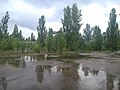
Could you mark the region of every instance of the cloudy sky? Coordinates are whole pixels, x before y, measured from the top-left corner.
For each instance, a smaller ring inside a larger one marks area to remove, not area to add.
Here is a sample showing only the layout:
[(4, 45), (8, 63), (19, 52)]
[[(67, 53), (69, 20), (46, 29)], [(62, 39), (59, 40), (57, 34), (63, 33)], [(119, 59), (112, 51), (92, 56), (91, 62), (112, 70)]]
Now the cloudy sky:
[(45, 15), (46, 21), (46, 27), (48, 28), (50, 27), (54, 29), (52, 30), (59, 30), (60, 27), (62, 27), (61, 20), (62, 17), (63, 19), (63, 10), (65, 6), (66, 8), (69, 4), (71, 7), (73, 3), (77, 3), (79, 9), (82, 10), (82, 21), (83, 25), (81, 29), (81, 32), (83, 32), (83, 28), (85, 28), (86, 23), (92, 24), (91, 25), (91, 27), (95, 25), (99, 25), (103, 32), (104, 31), (106, 30), (109, 18), (109, 14), (112, 8), (116, 8), (117, 20), (119, 24), (120, 27), (120, 0), (0, 0), (0, 19), (2, 19), (2, 16), (5, 15), (6, 11), (8, 11), (10, 15), (9, 26), (9, 32), (11, 33), (13, 30), (14, 24), (17, 24), (20, 30), (22, 30), (24, 36), (26, 37), (30, 36), (31, 32), (33, 32), (37, 37), (37, 34), (36, 27), (38, 23), (38, 19), (42, 16), (40, 15)]

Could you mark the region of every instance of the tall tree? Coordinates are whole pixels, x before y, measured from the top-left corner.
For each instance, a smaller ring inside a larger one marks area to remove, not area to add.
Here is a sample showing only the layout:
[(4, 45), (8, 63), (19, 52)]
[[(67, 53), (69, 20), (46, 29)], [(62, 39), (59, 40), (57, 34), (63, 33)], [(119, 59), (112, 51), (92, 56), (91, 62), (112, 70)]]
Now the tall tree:
[(19, 33), (18, 32), (18, 37), (20, 41), (24, 40), (21, 29)]
[(9, 13), (7, 11), (5, 17), (4, 15), (1, 21), (0, 28), (1, 30), (0, 31), (2, 32), (3, 36), (3, 38), (7, 38), (8, 36), (8, 23), (10, 16), (9, 18)]
[(42, 16), (41, 17), (38, 22), (37, 30), (38, 34), (38, 41), (41, 45), (42, 48), (45, 47), (46, 34), (47, 32), (45, 26), (45, 19), (44, 15)]
[(79, 35), (80, 28), (82, 24), (80, 24), (81, 19), (82, 21), (81, 17), (82, 15), (81, 14), (81, 10), (78, 9), (77, 4), (73, 4), (72, 8), (71, 9), (68, 5), (65, 9), (64, 7), (64, 19), (62, 19), (63, 28), (64, 34), (65, 32), (65, 37), (67, 46), (67, 50), (76, 51), (78, 49), (80, 41), (80, 33)]
[(0, 22), (0, 42), (2, 40), (3, 36), (2, 27)]
[(110, 13), (109, 19), (108, 26), (106, 33), (107, 33), (107, 43), (110, 50), (111, 48), (112, 52), (113, 50), (117, 50), (118, 36), (118, 24), (116, 22), (116, 17), (117, 17), (115, 8), (113, 8)]
[(82, 19), (81, 17), (82, 15), (81, 14), (81, 10), (79, 10), (76, 3), (74, 3), (72, 7), (72, 13), (71, 11), (72, 15), (72, 32), (79, 33), (80, 29), (82, 24), (80, 23)]
[(91, 29), (89, 24), (86, 24), (86, 28), (84, 30), (84, 37), (85, 41), (89, 42), (91, 40), (92, 34), (92, 29)]
[(56, 51), (60, 53), (63, 53), (61, 52), (66, 51), (66, 42), (64, 33), (61, 28), (57, 33), (54, 38), (55, 38), (55, 43)]
[(53, 50), (53, 29), (51, 28), (49, 28), (49, 30), (47, 38), (47, 48), (48, 52), (52, 52)]
[(70, 50), (70, 46), (71, 36), (71, 31), (72, 25), (71, 27), (72, 23), (71, 13), (71, 9), (68, 5), (65, 9), (64, 7), (64, 19), (62, 19), (63, 28), (64, 34), (65, 32), (65, 37), (67, 45), (67, 50)]
[(107, 50), (108, 49), (107, 40), (107, 36), (106, 32), (103, 32), (102, 37), (103, 44), (102, 47), (103, 50)]
[(20, 42), (18, 38), (13, 38), (12, 41), (13, 50), (17, 52), (18, 54), (18, 50), (20, 49)]
[(9, 18), (9, 14), (10, 13), (6, 12), (5, 17), (4, 15), (0, 23), (0, 34), (1, 46), (1, 50), (5, 51), (10, 49), (11, 48), (10, 41), (8, 37), (9, 37), (8, 28), (8, 23), (10, 16)]
[(35, 35), (34, 37), (33, 33), (31, 33), (31, 41), (35, 41)]
[(76, 3), (74, 3), (71, 9), (71, 14), (72, 18), (71, 16), (72, 20), (72, 27), (71, 31), (72, 29), (71, 36), (72, 38), (71, 43), (71, 47), (72, 45), (71, 50), (74, 51), (78, 50), (80, 45), (79, 46), (80, 42), (80, 29), (82, 24), (81, 23), (82, 17), (81, 19), (82, 14), (81, 16), (81, 10), (79, 10)]
[(100, 30), (99, 26), (95, 26), (94, 28), (93, 26), (93, 34), (94, 46), (94, 50), (101, 50), (102, 48), (102, 39), (101, 28)]
[(84, 31), (84, 35), (83, 36), (85, 44), (84, 48), (88, 50), (91, 50), (92, 48), (91, 41), (90, 41), (92, 37), (92, 31), (93, 31), (88, 23), (87, 25), (86, 23), (86, 28), (82, 31)]
[(14, 28), (12, 35), (14, 38), (18, 38), (19, 37), (18, 32), (18, 27), (15, 23)]

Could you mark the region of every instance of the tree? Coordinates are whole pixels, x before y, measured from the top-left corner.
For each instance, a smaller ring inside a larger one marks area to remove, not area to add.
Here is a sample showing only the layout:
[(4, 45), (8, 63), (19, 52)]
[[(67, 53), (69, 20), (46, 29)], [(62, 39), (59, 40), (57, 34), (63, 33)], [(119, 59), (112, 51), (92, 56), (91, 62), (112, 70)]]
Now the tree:
[(20, 45), (20, 48), (23, 54), (25, 51), (26, 46), (25, 41), (22, 41)]
[(10, 45), (9, 41), (10, 41), (8, 37), (9, 37), (8, 28), (8, 23), (10, 16), (9, 18), (9, 14), (10, 13), (6, 12), (5, 17), (4, 15), (0, 23), (0, 35), (1, 45), (1, 49), (4, 51), (6, 51), (11, 48)]
[(18, 28), (18, 27), (15, 23), (14, 28), (12, 35), (14, 38), (18, 38), (19, 37)]
[(53, 43), (55, 43), (55, 47), (57, 52), (61, 53), (66, 50), (66, 43), (65, 36), (61, 28), (57, 33), (54, 38), (55, 38), (55, 42)]
[(86, 28), (82, 31), (84, 31), (83, 39), (84, 38), (85, 45), (85, 49), (90, 50), (91, 50), (92, 46), (91, 43), (90, 39), (91, 41), (92, 35), (92, 29), (91, 29), (89, 24), (86, 24)]
[(10, 16), (9, 18), (9, 13), (7, 11), (5, 17), (4, 15), (1, 21), (0, 28), (1, 26), (1, 30), (0, 31), (2, 32), (3, 36), (3, 38), (7, 38), (8, 36), (8, 23)]
[(22, 31), (21, 30), (19, 31), (18, 27), (15, 23), (13, 33), (12, 32), (12, 37), (19, 39), (21, 42), (23, 40)]
[(108, 49), (107, 42), (107, 36), (106, 32), (103, 32), (102, 37), (102, 39), (103, 43), (101, 44), (103, 44), (102, 47), (103, 50), (107, 50)]
[(112, 51), (117, 50), (118, 36), (118, 24), (116, 22), (116, 17), (117, 17), (115, 8), (113, 8), (110, 13), (108, 25), (107, 32), (106, 30), (107, 36), (107, 42), (108, 48), (112, 50)]
[(51, 28), (49, 28), (49, 30), (47, 38), (47, 48), (48, 52), (52, 52), (53, 50), (53, 29)]
[(37, 30), (38, 34), (38, 41), (41, 45), (42, 49), (43, 48), (45, 47), (46, 35), (47, 32), (45, 28), (45, 19), (44, 15), (42, 16), (41, 17), (38, 22)]
[(76, 51), (79, 50), (80, 44), (80, 32), (79, 34), (80, 30), (82, 24), (80, 23), (82, 19), (81, 17), (82, 15), (81, 14), (81, 10), (79, 10), (76, 3), (74, 3), (71, 10), (72, 11), (71, 14), (72, 18), (71, 16), (72, 20), (72, 27), (71, 32), (72, 30), (71, 35), (72, 39), (71, 40), (71, 49), (72, 51)]
[(86, 24), (86, 28), (82, 31), (84, 31), (84, 37), (85, 41), (89, 42), (91, 40), (92, 34), (92, 29), (91, 29), (89, 24)]
[(18, 32), (18, 37), (20, 41), (24, 40), (21, 29), (19, 33)]
[(79, 10), (76, 3), (74, 4), (73, 5), (71, 9), (68, 5), (65, 9), (64, 7), (64, 19), (62, 19), (63, 28), (64, 34), (65, 32), (65, 37), (67, 46), (67, 50), (75, 51), (78, 50), (80, 45), (79, 46), (80, 42), (80, 33), (79, 32), (82, 24), (80, 23), (82, 19), (81, 18), (82, 14), (81, 16), (81, 10)]
[(13, 50), (12, 43), (11, 45), (12, 41), (10, 38), (6, 38), (8, 39), (3, 39), (1, 42), (1, 49), (2, 51)]
[(102, 48), (102, 39), (101, 28), (100, 30), (99, 26), (95, 26), (94, 28), (93, 26), (93, 36), (94, 46), (94, 50), (99, 50), (99, 52)]
[(36, 43), (34, 43), (33, 47), (33, 51), (36, 52), (40, 52), (41, 48), (39, 43), (38, 45), (37, 41)]
[(72, 15), (72, 31), (78, 33), (79, 33), (80, 29), (82, 25), (80, 22), (81, 22), (82, 18), (81, 19), (82, 14), (81, 16), (81, 10), (79, 10), (76, 3), (74, 3), (72, 7), (72, 13), (71, 11)]
[(3, 38), (2, 26), (0, 22), (0, 24), (0, 42)]
[(71, 33), (72, 25), (71, 27), (72, 23), (71, 13), (71, 9), (68, 5), (67, 8), (64, 8), (64, 19), (62, 19), (63, 28), (64, 34), (65, 32), (65, 37), (67, 46), (67, 50), (70, 50), (70, 45), (71, 37)]
[(35, 35), (34, 37), (33, 33), (31, 33), (31, 41), (35, 41)]
[(12, 41), (12, 45), (14, 49), (15, 52), (16, 50), (18, 54), (18, 50), (20, 49), (20, 42), (18, 38), (13, 38)]

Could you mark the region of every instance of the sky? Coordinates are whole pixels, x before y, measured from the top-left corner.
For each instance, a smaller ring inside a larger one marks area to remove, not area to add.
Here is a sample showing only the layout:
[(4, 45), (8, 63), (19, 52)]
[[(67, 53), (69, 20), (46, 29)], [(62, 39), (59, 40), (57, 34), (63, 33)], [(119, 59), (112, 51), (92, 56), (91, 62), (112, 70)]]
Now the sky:
[(43, 15), (45, 16), (46, 22), (46, 28), (53, 28), (54, 31), (57, 31), (62, 27), (61, 20), (63, 17), (63, 9), (69, 5), (71, 6), (75, 3), (77, 3), (78, 7), (81, 11), (82, 15), (82, 19), (81, 23), (83, 23), (82, 28), (81, 26), (80, 32), (83, 33), (83, 29), (84, 29), (87, 23), (91, 25), (91, 27), (96, 26), (94, 25), (99, 25), (103, 33), (105, 31), (108, 25), (109, 18), (109, 14), (110, 14), (112, 8), (115, 8), (116, 10), (117, 17), (117, 21), (120, 27), (120, 0), (0, 0), (0, 21), (2, 18), (8, 10), (10, 17), (9, 22), (9, 26), (8, 30), (11, 34), (13, 31), (14, 25), (17, 24), (20, 31), (21, 29), (24, 37), (28, 37), (31, 35), (32, 31), (37, 38), (37, 33), (36, 26), (37, 28), (39, 18)]

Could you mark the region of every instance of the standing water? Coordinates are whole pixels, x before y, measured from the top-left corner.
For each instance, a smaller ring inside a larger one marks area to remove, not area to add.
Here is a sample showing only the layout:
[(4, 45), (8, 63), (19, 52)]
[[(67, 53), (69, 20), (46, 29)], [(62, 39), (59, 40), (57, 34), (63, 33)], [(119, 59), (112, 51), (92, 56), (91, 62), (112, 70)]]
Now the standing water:
[[(53, 60), (48, 60), (40, 59), (40, 57), (38, 56), (24, 56), (26, 57), (12, 58), (1, 58), (0, 61), (0, 90), (120, 90), (120, 67), (120, 63), (105, 61), (93, 62), (95, 61), (86, 61), (78, 63), (69, 61), (70, 62)], [(110, 67), (105, 67), (105, 65), (109, 66), (110, 65), (111, 66), (111, 63), (118, 67), (115, 67), (116, 71), (114, 70), (109, 70), (112, 68)], [(96, 63), (97, 67), (95, 65)]]

